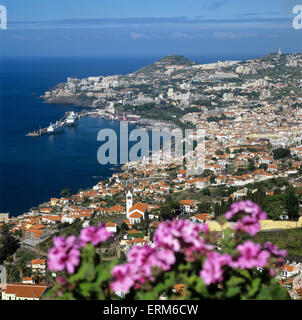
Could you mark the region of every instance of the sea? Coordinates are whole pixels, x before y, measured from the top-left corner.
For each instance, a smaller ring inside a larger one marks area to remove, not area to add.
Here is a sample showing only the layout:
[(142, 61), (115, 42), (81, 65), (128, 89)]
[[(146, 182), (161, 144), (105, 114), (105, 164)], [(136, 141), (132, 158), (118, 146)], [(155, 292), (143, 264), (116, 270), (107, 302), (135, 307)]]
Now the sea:
[[(53, 197), (59, 197), (62, 189), (71, 188), (74, 194), (81, 189), (87, 189), (110, 176), (116, 171), (111, 165), (102, 166), (97, 160), (97, 152), (101, 144), (97, 139), (98, 131), (104, 128), (112, 128), (119, 134), (119, 122), (87, 117), (80, 119), (78, 126), (74, 128), (67, 128), (61, 133), (49, 136), (33, 137), (26, 137), (25, 134), (40, 127), (47, 127), (50, 123), (60, 119), (68, 110), (80, 111), (77, 107), (71, 105), (45, 104), (40, 96), (59, 83), (66, 82), (67, 77), (85, 78), (91, 76), (122, 74), (130, 73), (161, 58), (154, 56), (143, 57), (139, 56), (120, 56), (110, 57), (103, 56), (99, 57), (0, 57), (0, 213), (9, 212), (11, 216), (17, 216), (46, 201)], [(188, 57), (200, 63), (208, 63), (226, 60), (242, 60), (256, 57), (214, 56)]]

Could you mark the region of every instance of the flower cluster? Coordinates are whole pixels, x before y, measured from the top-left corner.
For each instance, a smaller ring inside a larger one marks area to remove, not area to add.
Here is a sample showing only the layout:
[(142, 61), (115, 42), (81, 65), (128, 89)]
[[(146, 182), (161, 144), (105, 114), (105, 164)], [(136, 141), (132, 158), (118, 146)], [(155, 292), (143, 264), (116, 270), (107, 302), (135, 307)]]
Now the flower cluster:
[(132, 287), (137, 289), (148, 280), (153, 281), (154, 277), (153, 274), (155, 270), (168, 271), (176, 260), (175, 253), (183, 253), (188, 261), (193, 261), (195, 253), (205, 254), (214, 248), (213, 246), (207, 243), (200, 235), (201, 232), (208, 233), (208, 229), (206, 225), (196, 224), (181, 219), (179, 220), (167, 221), (159, 225), (154, 235), (154, 239), (155, 249), (147, 245), (143, 247), (135, 247), (129, 250), (127, 254), (127, 264), (116, 266), (112, 271), (115, 281), (111, 284), (112, 290), (126, 292)]
[(205, 242), (204, 238), (200, 237), (200, 232), (208, 233), (208, 226), (205, 224), (196, 224), (192, 223), (187, 220), (180, 219), (178, 220), (168, 221), (164, 223), (160, 224), (154, 235), (154, 243), (156, 247), (172, 250), (175, 252), (184, 252), (188, 261), (193, 261), (193, 253), (199, 253), (204, 254), (209, 251), (213, 249), (213, 246)]
[(113, 235), (106, 229), (104, 224), (100, 223), (98, 227), (91, 226), (82, 230), (78, 239), (74, 236), (70, 236), (65, 239), (64, 237), (57, 237), (53, 239), (54, 247), (49, 250), (48, 255), (48, 264), (49, 270), (54, 271), (60, 271), (67, 270), (68, 273), (73, 274), (75, 270), (75, 267), (79, 266), (81, 256), (80, 249), (88, 243), (90, 243), (95, 246), (102, 242), (104, 242)]
[(226, 266), (230, 264), (232, 259), (230, 255), (226, 254), (222, 254), (215, 252), (209, 252), (203, 266), (202, 272), (201, 270), (200, 275), (206, 285), (211, 285), (209, 284), (219, 282), (223, 280), (223, 266)]
[(237, 222), (234, 226), (235, 230), (247, 232), (251, 236), (253, 236), (261, 229), (260, 220), (263, 220), (267, 218), (267, 214), (256, 204), (249, 200), (244, 201), (240, 201), (232, 204), (230, 210), (225, 214), (225, 218), (231, 220), (234, 216), (239, 214), (243, 212), (245, 215), (240, 219)]
[(231, 262), (230, 265), (234, 268), (247, 269), (251, 269), (257, 267), (258, 267), (262, 268), (266, 266), (270, 257), (270, 253), (266, 250), (262, 250), (261, 245), (255, 243), (249, 240), (244, 243), (237, 246), (237, 249), (239, 253), (240, 251), (240, 255), (237, 260)]
[(101, 243), (107, 241), (112, 235), (112, 233), (107, 230), (105, 225), (101, 223), (100, 223), (98, 227), (90, 226), (86, 228), (81, 230), (80, 236), (79, 238), (80, 244), (83, 248), (87, 243), (91, 243), (92, 245), (96, 246)]
[[(111, 271), (114, 280), (109, 284), (114, 292), (128, 292), (132, 289), (137, 290), (144, 290), (158, 281), (160, 275), (164, 272), (179, 272), (179, 264), (190, 264), (186, 270), (201, 278), (207, 286), (225, 281), (233, 273), (234, 269), (249, 270), (253, 272), (255, 268), (269, 268), (270, 274), (274, 274), (274, 267), (276, 263), (282, 262), (287, 253), (285, 250), (279, 250), (277, 246), (269, 242), (260, 245), (248, 239), (247, 234), (253, 236), (261, 229), (260, 220), (266, 219), (266, 213), (256, 204), (248, 200), (234, 203), (225, 215), (227, 219), (237, 218), (233, 226), (235, 235), (234, 240), (224, 247), (224, 243), (221, 239), (221, 244), (216, 242), (216, 236), (210, 232), (207, 224), (197, 224), (181, 219), (161, 223), (155, 232), (153, 238), (154, 246), (146, 245), (142, 247), (135, 246), (128, 251), (126, 255), (127, 260), (125, 264), (115, 266)], [(94, 247), (108, 240), (112, 235), (102, 223), (97, 227), (91, 226), (82, 230), (79, 237), (71, 236), (66, 238), (58, 237), (53, 240), (54, 246), (48, 253), (48, 263), (50, 271), (66, 271), (72, 274), (79, 265), (81, 260), (81, 250), (88, 242)], [(66, 279), (58, 277), (58, 283), (64, 286)], [(225, 247), (228, 253), (223, 252)]]
[(158, 269), (162, 271), (166, 271), (170, 269), (171, 265), (175, 264), (175, 256), (173, 251), (167, 249), (157, 250), (147, 245), (143, 247), (134, 247), (128, 251), (127, 256), (127, 263), (123, 265), (118, 265), (113, 268), (112, 273), (116, 281), (112, 282), (111, 287), (115, 292), (119, 291), (126, 292), (133, 286), (137, 289), (148, 280), (154, 280), (153, 274), (154, 270)]
[(79, 249), (80, 247), (75, 236), (70, 236), (65, 239), (64, 237), (57, 237), (53, 239), (54, 247), (49, 250), (48, 257), (48, 266), (51, 271), (62, 271), (66, 269), (69, 273), (74, 273), (75, 267), (79, 264), (80, 260), (80, 253)]
[(283, 262), (284, 260), (283, 258), (287, 255), (287, 251), (285, 250), (278, 250), (278, 246), (271, 243), (272, 242), (267, 242), (264, 244), (264, 248), (275, 258), (276, 258), (279, 263)]

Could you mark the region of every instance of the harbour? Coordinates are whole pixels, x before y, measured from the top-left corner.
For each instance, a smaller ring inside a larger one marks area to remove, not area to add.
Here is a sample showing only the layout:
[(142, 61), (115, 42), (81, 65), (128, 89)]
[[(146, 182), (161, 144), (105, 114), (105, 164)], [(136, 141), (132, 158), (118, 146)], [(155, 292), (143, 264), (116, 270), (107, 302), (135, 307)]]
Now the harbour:
[(47, 127), (38, 129), (30, 132), (25, 135), (25, 136), (30, 137), (39, 137), (43, 135), (49, 135), (63, 132), (65, 127), (73, 127), (77, 125), (78, 123), (79, 118), (83, 116), (83, 114), (80, 114), (72, 111), (70, 112), (66, 112), (64, 116), (59, 120), (54, 123), (49, 123), (51, 124)]

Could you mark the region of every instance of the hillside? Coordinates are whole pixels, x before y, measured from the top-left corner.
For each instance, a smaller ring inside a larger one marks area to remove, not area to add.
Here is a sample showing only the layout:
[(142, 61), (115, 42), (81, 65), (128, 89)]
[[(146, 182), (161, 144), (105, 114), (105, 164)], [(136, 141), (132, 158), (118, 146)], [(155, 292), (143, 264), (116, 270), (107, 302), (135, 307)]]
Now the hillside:
[(138, 70), (136, 73), (152, 73), (162, 69), (168, 66), (177, 65), (191, 66), (195, 64), (196, 63), (192, 61), (181, 55), (170, 55), (164, 57), (157, 61)]

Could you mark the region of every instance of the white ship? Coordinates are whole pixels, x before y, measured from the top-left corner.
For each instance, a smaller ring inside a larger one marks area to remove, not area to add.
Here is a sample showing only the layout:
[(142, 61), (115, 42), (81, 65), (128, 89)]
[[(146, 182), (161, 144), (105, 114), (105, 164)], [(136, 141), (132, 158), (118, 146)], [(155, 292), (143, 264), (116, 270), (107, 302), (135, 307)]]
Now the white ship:
[(71, 114), (70, 112), (65, 121), (65, 122), (67, 126), (73, 126), (77, 125), (78, 121), (78, 114), (72, 111)]
[(53, 134), (62, 132), (64, 130), (64, 126), (59, 122), (58, 121), (54, 124), (51, 123), (49, 127), (47, 129), (47, 133), (49, 134)]

